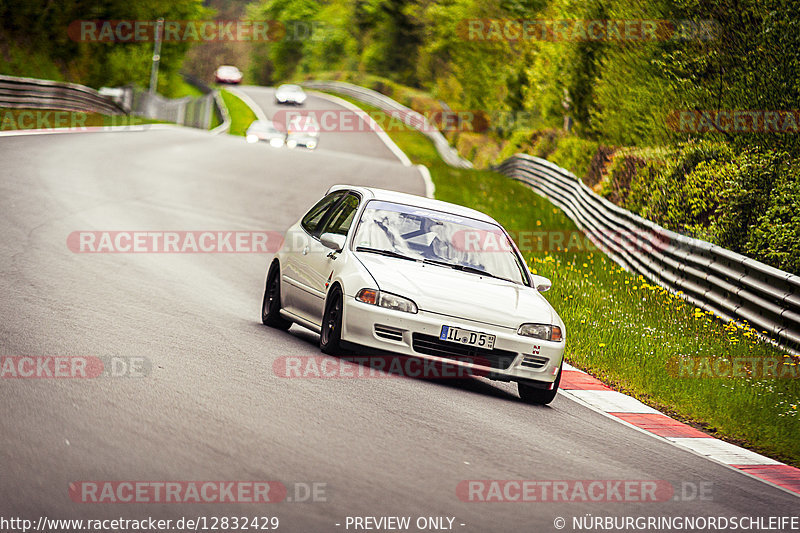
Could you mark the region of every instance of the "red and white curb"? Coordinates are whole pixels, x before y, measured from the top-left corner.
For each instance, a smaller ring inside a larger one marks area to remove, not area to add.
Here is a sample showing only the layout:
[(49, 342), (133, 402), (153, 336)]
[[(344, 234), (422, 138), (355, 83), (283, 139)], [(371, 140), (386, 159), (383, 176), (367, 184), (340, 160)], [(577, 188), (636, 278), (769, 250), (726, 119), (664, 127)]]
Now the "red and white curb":
[(729, 467), (800, 497), (800, 469), (779, 462), (754, 452), (715, 438), (685, 424), (671, 418), (634, 398), (613, 390), (597, 379), (565, 362), (563, 367), (560, 385), (560, 392), (581, 404), (632, 427)]

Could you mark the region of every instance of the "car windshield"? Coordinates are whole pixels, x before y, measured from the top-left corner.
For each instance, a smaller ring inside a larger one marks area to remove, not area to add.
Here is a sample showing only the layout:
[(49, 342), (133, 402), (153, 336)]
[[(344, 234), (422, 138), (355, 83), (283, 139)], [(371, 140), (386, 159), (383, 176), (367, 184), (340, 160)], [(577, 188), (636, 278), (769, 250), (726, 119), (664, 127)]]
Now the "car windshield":
[(302, 92), (302, 90), (300, 86), (294, 85), (281, 85), (278, 90), (282, 92)]
[(450, 268), (476, 273), (481, 273), (521, 284), (527, 284), (525, 270), (504, 230), (498, 225), (462, 216), (435, 210), (390, 202), (373, 200), (368, 203), (359, 221), (354, 240), (356, 251), (367, 252), (427, 262)]

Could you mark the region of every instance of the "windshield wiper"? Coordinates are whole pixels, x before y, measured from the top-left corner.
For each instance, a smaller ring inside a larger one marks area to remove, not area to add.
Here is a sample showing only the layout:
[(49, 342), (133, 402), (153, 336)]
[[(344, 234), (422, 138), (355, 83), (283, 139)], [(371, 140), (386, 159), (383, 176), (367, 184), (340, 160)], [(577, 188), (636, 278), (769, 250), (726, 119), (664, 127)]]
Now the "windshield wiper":
[(451, 268), (462, 271), (481, 275), (514, 283), (514, 281), (509, 279), (498, 276), (478, 268), (470, 266), (429, 259), (423, 259), (423, 263), (432, 264)]
[(418, 261), (414, 257), (407, 256), (392, 250), (381, 249), (362, 246), (356, 248), (356, 252), (366, 252), (373, 253), (386, 256), (391, 257), (413, 261)]

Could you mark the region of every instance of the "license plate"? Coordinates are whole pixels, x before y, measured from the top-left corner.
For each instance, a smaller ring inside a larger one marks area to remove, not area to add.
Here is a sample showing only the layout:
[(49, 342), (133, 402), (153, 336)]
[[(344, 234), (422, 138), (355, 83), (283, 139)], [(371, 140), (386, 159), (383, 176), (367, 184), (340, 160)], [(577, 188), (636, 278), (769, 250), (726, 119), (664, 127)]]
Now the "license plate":
[(488, 349), (493, 349), (496, 337), (495, 335), (492, 335), (444, 325), (440, 334), (440, 339), (447, 341), (465, 345)]

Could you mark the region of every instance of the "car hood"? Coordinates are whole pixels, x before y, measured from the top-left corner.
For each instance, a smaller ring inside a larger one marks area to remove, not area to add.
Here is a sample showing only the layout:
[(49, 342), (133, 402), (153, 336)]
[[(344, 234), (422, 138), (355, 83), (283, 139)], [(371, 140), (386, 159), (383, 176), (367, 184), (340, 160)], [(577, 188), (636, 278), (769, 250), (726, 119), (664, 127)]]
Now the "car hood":
[(501, 280), (439, 266), (363, 253), (357, 253), (358, 257), (376, 281), (380, 290), (397, 294), (412, 299), (421, 310), (516, 329), (523, 323), (560, 323), (548, 301), (535, 289)]

